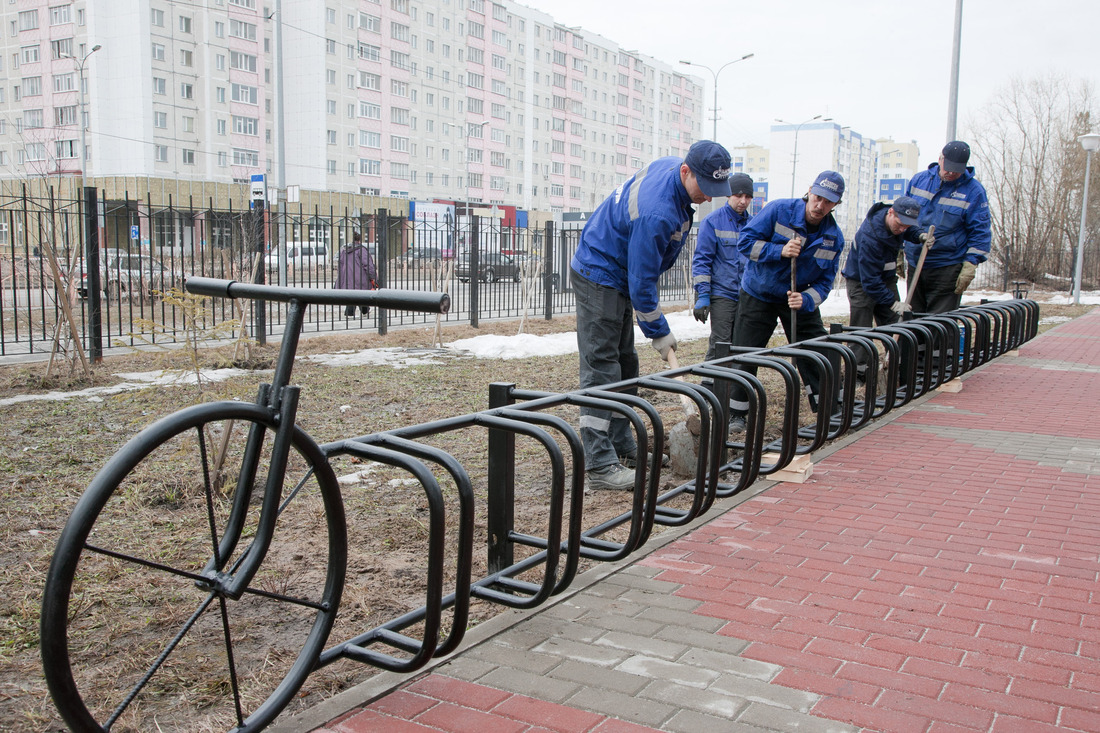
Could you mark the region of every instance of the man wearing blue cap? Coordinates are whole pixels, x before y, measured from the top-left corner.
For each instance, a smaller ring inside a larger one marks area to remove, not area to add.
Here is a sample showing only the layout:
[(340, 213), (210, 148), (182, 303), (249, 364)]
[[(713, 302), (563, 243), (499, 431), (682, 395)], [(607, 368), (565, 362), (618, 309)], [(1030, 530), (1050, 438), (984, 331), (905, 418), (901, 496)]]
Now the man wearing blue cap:
[[(843, 235), (831, 212), (842, 199), (845, 185), (843, 177), (836, 171), (824, 171), (816, 177), (807, 194), (800, 199), (780, 199), (772, 202), (748, 222), (740, 237), (739, 248), (749, 258), (742, 281), (739, 307), (733, 345), (759, 348), (766, 347), (777, 322), (782, 324), (788, 342), (792, 342), (792, 322), (797, 317), (797, 341), (827, 335), (818, 309), (831, 292), (844, 244)], [(732, 385), (730, 431), (743, 430), (749, 404), (742, 388)], [(811, 407), (816, 409), (820, 380), (816, 369), (807, 369), (802, 374), (810, 395)], [(791, 288), (793, 260), (796, 286)], [(745, 371), (755, 372), (755, 368), (746, 366)]]
[(732, 342), (743, 272), (747, 259), (737, 247), (741, 231), (749, 219), (749, 211), (753, 198), (753, 179), (745, 173), (738, 173), (729, 177), (730, 195), (725, 206), (720, 207), (704, 218), (700, 224), (692, 265), (692, 276), (696, 299), (693, 314), (696, 319), (705, 324), (710, 317), (711, 331), (706, 360), (714, 359), (718, 342)]
[(940, 313), (959, 308), (962, 294), (973, 279), (978, 265), (987, 259), (991, 243), (991, 226), (986, 191), (974, 176), (974, 168), (967, 165), (971, 148), (963, 141), (951, 141), (944, 147), (938, 161), (913, 177), (905, 194), (922, 202), (918, 223), (923, 229), (934, 225), (936, 245), (929, 249), (918, 281), (913, 283), (914, 269), (922, 248), (918, 243), (905, 246), (910, 275), (909, 287), (913, 294), (910, 301), (915, 312)]
[(906, 241), (917, 243), (929, 242), (929, 248), (935, 244), (935, 238), (917, 227), (917, 218), (920, 212), (920, 202), (910, 197), (901, 196), (892, 205), (882, 202), (874, 204), (856, 234), (841, 275), (845, 277), (850, 309), (850, 325), (858, 327), (880, 326), (897, 322), (903, 313), (913, 309), (899, 297), (896, 273), (898, 254)]
[[(639, 374), (639, 363), (634, 344), (634, 315), (643, 333), (666, 361), (677, 344), (659, 305), (658, 278), (676, 262), (692, 224), (694, 205), (729, 195), (730, 155), (721, 145), (711, 141), (698, 141), (691, 146), (685, 158), (669, 157), (658, 158), (634, 174), (599, 205), (583, 229), (571, 266), (571, 281), (576, 297), (580, 384), (582, 390), (634, 378)], [(634, 486), (635, 472), (622, 465), (636, 462), (637, 446), (627, 418), (611, 411), (582, 408), (580, 426), (590, 489), (629, 490)]]

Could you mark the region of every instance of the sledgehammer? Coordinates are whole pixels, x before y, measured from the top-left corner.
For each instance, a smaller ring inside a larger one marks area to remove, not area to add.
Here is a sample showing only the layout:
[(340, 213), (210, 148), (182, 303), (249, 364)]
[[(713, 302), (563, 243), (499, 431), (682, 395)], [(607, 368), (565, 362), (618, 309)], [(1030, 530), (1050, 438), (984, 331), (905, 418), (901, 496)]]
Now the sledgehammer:
[(932, 239), (934, 234), (935, 225), (931, 225), (928, 230), (928, 237), (923, 246), (911, 281), (907, 287), (907, 293), (904, 301), (906, 305), (910, 304), (928, 252), (931, 246), (929, 243)]

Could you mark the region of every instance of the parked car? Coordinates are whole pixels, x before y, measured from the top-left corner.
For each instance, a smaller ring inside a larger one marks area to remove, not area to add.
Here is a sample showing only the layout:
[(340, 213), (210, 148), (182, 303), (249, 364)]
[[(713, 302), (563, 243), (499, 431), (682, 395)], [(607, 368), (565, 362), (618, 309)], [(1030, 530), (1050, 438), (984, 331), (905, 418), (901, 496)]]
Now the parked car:
[[(540, 282), (543, 274), (542, 270), (543, 260), (540, 256), (523, 253), (517, 254), (512, 258), (517, 262), (522, 274), (528, 276), (537, 275)], [(555, 272), (551, 274), (551, 282), (552, 288), (556, 291), (561, 289), (561, 283), (560, 274)]]
[(412, 247), (406, 252), (398, 257), (398, 263), (413, 267), (422, 267), (434, 262), (453, 259), (454, 255), (453, 250), (434, 246), (426, 246), (422, 247)]
[[(182, 288), (184, 279), (182, 275), (173, 272), (167, 268), (154, 256), (131, 253), (120, 250), (105, 250), (100, 261), (100, 280), (102, 289), (107, 299), (118, 298), (128, 295), (135, 295), (142, 298), (165, 292), (173, 288)], [(80, 297), (87, 298), (87, 269), (81, 271), (81, 283), (78, 289)]]
[[(321, 243), (286, 242), (287, 270), (323, 267), (328, 265), (329, 261), (327, 247)], [(280, 246), (273, 244), (270, 251), (265, 257), (265, 264), (270, 271), (279, 271)]]
[[(479, 255), (478, 279), (483, 282), (491, 282), (508, 279), (519, 282), (521, 278), (521, 274), (518, 264), (514, 258), (497, 252), (484, 252)], [(462, 282), (468, 282), (471, 278), (471, 269), (470, 254), (460, 256), (456, 262), (455, 275)]]

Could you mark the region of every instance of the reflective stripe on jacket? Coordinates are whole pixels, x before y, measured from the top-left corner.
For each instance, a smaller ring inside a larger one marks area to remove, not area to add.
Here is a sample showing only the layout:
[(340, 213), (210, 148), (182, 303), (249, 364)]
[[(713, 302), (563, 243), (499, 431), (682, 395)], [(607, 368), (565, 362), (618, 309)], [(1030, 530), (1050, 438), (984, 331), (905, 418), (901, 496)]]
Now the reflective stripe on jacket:
[(747, 259), (738, 248), (739, 235), (749, 218), (747, 213), (738, 214), (727, 204), (707, 215), (700, 224), (692, 266), (693, 286), (697, 295), (709, 295), (737, 301), (739, 297), (741, 280)]
[(669, 334), (670, 330), (659, 304), (658, 281), (661, 274), (672, 267), (682, 250), (686, 233), (690, 230), (695, 209), (680, 177), (681, 158), (666, 157), (655, 160), (628, 179), (598, 206), (582, 231), (579, 243), (570, 267), (592, 282), (616, 289), (629, 298), (643, 334), (651, 340)]
[[(987, 260), (991, 243), (991, 227), (987, 196), (984, 187), (973, 175), (973, 168), (969, 167), (956, 181), (948, 183), (939, 178), (939, 164), (933, 163), (927, 169), (915, 175), (908, 184), (906, 195), (916, 198), (922, 205), (918, 223), (923, 231), (935, 224), (934, 244), (927, 254), (924, 267), (931, 269), (958, 264), (965, 260), (977, 264)], [(910, 265), (915, 266), (920, 254), (920, 244), (906, 244), (906, 257)]]
[(804, 309), (808, 311), (816, 310), (828, 296), (832, 288), (844, 242), (843, 235), (831, 213), (824, 218), (813, 235), (808, 235), (805, 219), (806, 202), (801, 199), (779, 199), (766, 205), (762, 211), (750, 220), (741, 233), (739, 249), (749, 258), (742, 281), (742, 289), (757, 299), (771, 303), (784, 303), (787, 299), (786, 293), (790, 290), (790, 259), (782, 257), (781, 252), (784, 245), (797, 234), (803, 238), (803, 246), (797, 260), (796, 273), (797, 291), (803, 293)]

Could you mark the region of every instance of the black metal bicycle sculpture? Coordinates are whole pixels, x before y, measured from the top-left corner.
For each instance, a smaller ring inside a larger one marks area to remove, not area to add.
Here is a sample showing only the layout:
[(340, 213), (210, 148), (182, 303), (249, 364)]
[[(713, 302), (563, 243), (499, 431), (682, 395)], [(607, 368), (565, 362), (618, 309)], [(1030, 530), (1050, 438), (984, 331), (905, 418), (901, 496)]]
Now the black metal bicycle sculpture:
[[(202, 717), (205, 725), (240, 731), (261, 731), (292, 701), (310, 672), (343, 658), (395, 671), (413, 671), (460, 646), (474, 598), (517, 608), (534, 608), (570, 585), (582, 560), (621, 560), (647, 541), (655, 525), (684, 525), (709, 509), (718, 497), (731, 496), (851, 428), (855, 428), (1020, 345), (1038, 333), (1038, 306), (1018, 300), (987, 304), (874, 329), (838, 328), (827, 337), (771, 349), (731, 351), (712, 361), (595, 389), (560, 394), (492, 384), (488, 410), (438, 421), (318, 445), (295, 420), (301, 388), (289, 384), (304, 312), (312, 304), (350, 304), (445, 313), (449, 296), (422, 292), (312, 290), (246, 284), (195, 277), (187, 282), (189, 292), (216, 297), (260, 298), (288, 304), (287, 326), (271, 385), (262, 385), (255, 403), (224, 401), (185, 408), (143, 429), (109, 460), (82, 495), (59, 538), (46, 583), (41, 615), (41, 649), (47, 684), (62, 718), (75, 731), (187, 729)], [(421, 607), (325, 649), (347, 582), (348, 520), (332, 461), (341, 455), (372, 461), (404, 471), (418, 483), (426, 504), (425, 598)], [(556, 411), (594, 405), (617, 412), (633, 423), (639, 454), (655, 457), (638, 463), (629, 511), (585, 527), (584, 464), (579, 434)], [(660, 489), (664, 426), (655, 406), (637, 395), (638, 387), (684, 397), (695, 407), (700, 421), (698, 459), (694, 477), (676, 487)], [(463, 464), (425, 438), (472, 429), (487, 431), (488, 574), (473, 580), (474, 485)], [(541, 447), (550, 469), (545, 532), (538, 536), (515, 529), (516, 437)], [(766, 440), (764, 416), (769, 397), (764, 381), (739, 367), (774, 370), (782, 386), (780, 435)], [(818, 371), (822, 403), (837, 409), (818, 411), (813, 425), (800, 426), (800, 368)], [(750, 408), (746, 437), (732, 442), (726, 434), (728, 392), (735, 383), (747, 390)], [(164, 527), (178, 518), (164, 510), (196, 487), (203, 515), (190, 527)], [(126, 684), (105, 686), (96, 682), (105, 665)], [(459, 516), (449, 538), (446, 517), (449, 505)], [(135, 518), (148, 520), (148, 533), (134, 535)], [(195, 710), (194, 718), (179, 720), (180, 709)]]

